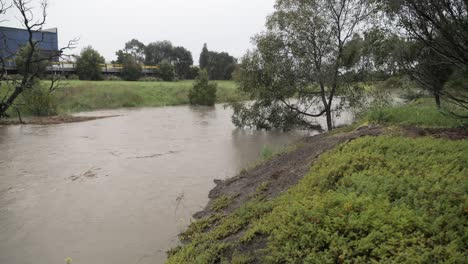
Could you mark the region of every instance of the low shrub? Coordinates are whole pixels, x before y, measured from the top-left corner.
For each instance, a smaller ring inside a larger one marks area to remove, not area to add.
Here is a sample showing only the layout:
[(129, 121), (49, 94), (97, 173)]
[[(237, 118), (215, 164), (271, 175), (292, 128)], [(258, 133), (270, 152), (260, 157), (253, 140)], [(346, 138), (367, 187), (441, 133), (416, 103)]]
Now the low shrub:
[(205, 70), (200, 70), (199, 75), (196, 80), (192, 88), (189, 93), (189, 98), (190, 104), (194, 105), (213, 106), (215, 105), (217, 94), (217, 84), (209, 81), (208, 72)]
[(118, 76), (112, 75), (106, 75), (104, 78), (104, 80), (109, 81), (122, 81), (122, 78)]
[(151, 76), (146, 76), (141, 78), (140, 77), (139, 81), (148, 82), (161, 82), (164, 81), (160, 78), (155, 77)]
[(41, 116), (51, 116), (58, 115), (59, 111), (58, 100), (54, 93), (51, 93), (47, 87), (42, 86), (38, 84), (35, 88), (29, 89), (22, 93), (19, 102), (19, 108), (21, 112), (28, 115)]

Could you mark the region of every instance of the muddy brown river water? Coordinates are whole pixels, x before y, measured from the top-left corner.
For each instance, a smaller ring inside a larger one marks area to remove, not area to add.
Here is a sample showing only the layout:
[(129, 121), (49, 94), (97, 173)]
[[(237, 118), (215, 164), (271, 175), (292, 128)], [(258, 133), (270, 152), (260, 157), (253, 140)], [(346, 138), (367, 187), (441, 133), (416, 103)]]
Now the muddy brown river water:
[[(236, 129), (230, 122), (231, 112), (219, 105), (214, 108), (196, 108), (188, 106), (95, 112), (86, 115), (121, 115), (113, 118), (80, 123), (45, 126), (18, 126), (0, 127), (0, 264), (64, 264), (67, 257), (71, 257), (74, 264), (110, 263), (115, 264), (156, 264), (164, 262), (167, 250), (178, 243), (177, 236), (190, 222), (192, 214), (202, 209), (208, 201), (208, 191), (214, 187), (213, 180), (234, 177), (240, 170), (257, 160), (264, 146), (278, 149), (299, 139), (305, 133), (297, 132), (260, 132)], [(339, 122), (346, 123), (351, 121), (349, 116), (343, 114)]]

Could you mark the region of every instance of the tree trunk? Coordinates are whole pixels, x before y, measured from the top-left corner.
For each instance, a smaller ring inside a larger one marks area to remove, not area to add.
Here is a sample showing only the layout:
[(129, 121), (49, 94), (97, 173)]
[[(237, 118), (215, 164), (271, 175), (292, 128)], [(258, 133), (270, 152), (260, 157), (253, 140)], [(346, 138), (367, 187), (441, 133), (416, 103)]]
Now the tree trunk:
[(441, 109), (441, 102), (440, 95), (437, 91), (436, 93), (435, 91), (434, 96), (437, 108), (440, 109)]
[(6, 113), (16, 99), (21, 93), (23, 90), (22, 88), (18, 87), (15, 90), (9, 97), (5, 102), (1, 102), (0, 105), (0, 117), (4, 117), (7, 116)]
[(332, 131), (333, 129), (332, 119), (332, 115), (331, 108), (329, 107), (327, 107), (326, 114), (327, 123), (327, 127), (328, 131)]

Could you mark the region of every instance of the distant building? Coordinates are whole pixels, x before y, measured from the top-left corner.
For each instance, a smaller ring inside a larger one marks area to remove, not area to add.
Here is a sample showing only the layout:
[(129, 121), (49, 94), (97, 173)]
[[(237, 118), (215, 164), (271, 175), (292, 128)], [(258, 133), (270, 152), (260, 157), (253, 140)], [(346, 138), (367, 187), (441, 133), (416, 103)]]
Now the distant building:
[[(7, 66), (14, 67), (14, 59), (19, 49), (27, 45), (29, 40), (29, 35), (28, 30), (24, 29), (5, 27), (0, 27), (0, 56), (7, 62)], [(39, 41), (38, 45), (40, 50), (43, 55), (48, 56), (52, 56), (59, 51), (58, 44), (58, 32), (57, 28), (56, 28), (39, 31), (33, 31), (33, 37), (34, 41)]]

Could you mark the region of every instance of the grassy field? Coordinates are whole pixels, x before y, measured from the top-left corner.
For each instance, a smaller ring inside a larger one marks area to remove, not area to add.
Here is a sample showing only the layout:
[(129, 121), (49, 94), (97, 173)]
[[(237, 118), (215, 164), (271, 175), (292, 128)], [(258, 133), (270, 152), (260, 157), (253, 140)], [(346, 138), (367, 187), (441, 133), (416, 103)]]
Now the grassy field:
[[(59, 102), (59, 107), (64, 112), (68, 112), (89, 111), (103, 109), (113, 109), (125, 107), (153, 107), (177, 105), (188, 104), (188, 94), (194, 81), (162, 82), (137, 82), (115, 81), (64, 81), (60, 89), (56, 92)], [(226, 102), (237, 97), (236, 84), (231, 81), (217, 81), (218, 85), (217, 102)]]

